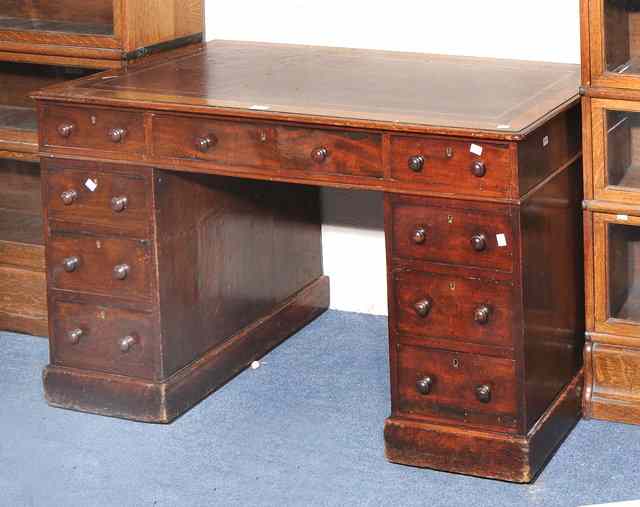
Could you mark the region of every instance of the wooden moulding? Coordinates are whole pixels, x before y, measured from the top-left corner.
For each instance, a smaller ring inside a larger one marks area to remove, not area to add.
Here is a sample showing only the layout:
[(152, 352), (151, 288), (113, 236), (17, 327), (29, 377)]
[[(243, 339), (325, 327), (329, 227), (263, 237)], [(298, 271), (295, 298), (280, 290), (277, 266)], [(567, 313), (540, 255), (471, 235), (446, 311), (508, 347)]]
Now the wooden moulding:
[(396, 463), (521, 483), (528, 483), (534, 480), (543, 467), (580, 418), (583, 375), (582, 370), (563, 390), (525, 437), (457, 428), (394, 416), (386, 420), (384, 433), (386, 456), (389, 461)]
[(122, 376), (49, 365), (43, 375), (46, 400), (52, 406), (153, 423), (170, 423), (211, 393), (218, 389), (240, 372), (325, 311), (329, 304), (329, 278), (324, 275), (294, 295), (271, 313), (247, 327), (165, 381), (156, 383)]
[[(625, 338), (599, 334), (593, 334), (587, 344), (584, 352), (586, 372), (583, 404), (585, 412), (589, 418), (631, 424), (640, 424), (640, 392), (638, 388), (639, 382), (640, 348), (624, 346), (615, 342), (625, 343)], [(626, 338), (627, 342), (633, 342), (634, 338)], [(608, 340), (610, 343), (603, 343), (602, 340)]]

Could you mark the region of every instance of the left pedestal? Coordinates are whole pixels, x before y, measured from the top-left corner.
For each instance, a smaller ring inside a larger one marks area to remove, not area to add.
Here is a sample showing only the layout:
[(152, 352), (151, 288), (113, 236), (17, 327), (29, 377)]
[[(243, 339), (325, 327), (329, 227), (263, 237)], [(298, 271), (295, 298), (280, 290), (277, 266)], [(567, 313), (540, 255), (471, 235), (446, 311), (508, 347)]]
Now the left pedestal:
[(329, 301), (328, 279), (322, 275), (319, 192), (314, 188), (169, 172), (145, 168), (70, 161), (49, 160), (43, 163), (48, 293), (51, 363), (44, 372), (45, 393), (50, 405), (149, 422), (170, 422), (325, 310)]

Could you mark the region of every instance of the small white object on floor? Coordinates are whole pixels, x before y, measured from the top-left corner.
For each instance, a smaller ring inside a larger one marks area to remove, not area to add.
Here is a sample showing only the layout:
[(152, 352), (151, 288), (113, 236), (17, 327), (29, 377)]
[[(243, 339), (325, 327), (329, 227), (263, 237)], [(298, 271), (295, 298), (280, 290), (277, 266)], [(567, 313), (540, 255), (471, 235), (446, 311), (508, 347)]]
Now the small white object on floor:
[(255, 370), (259, 368), (260, 368), (261, 364), (260, 361), (253, 361), (251, 364), (251, 369)]

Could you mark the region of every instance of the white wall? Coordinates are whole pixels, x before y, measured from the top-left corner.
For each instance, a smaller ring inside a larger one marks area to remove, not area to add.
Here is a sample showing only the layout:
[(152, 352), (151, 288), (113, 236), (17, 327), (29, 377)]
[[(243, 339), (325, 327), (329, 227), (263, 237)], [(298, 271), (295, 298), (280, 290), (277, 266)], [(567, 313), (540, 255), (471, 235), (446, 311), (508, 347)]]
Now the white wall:
[[(280, 0), (276, 1), (240, 0), (226, 2), (207, 0), (207, 38), (291, 43), (424, 52), (579, 63), (579, 0), (463, 0), (442, 2), (434, 0), (396, 0), (389, 2), (370, 0)], [(382, 199), (379, 193), (328, 190), (323, 193), (324, 222), (323, 231), (323, 248), (325, 272), (332, 278), (332, 308), (367, 313), (386, 314), (385, 250), (382, 229)]]

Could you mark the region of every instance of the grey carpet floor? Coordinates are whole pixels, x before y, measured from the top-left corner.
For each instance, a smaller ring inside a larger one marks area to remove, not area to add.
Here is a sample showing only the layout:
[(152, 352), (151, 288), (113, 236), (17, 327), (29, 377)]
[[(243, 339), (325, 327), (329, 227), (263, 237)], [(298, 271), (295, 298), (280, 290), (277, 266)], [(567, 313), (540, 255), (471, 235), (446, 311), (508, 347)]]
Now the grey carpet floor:
[(42, 399), (41, 370), (49, 358), (46, 340), (0, 333), (0, 506), (226, 506), (243, 505), (278, 506), (364, 505), (491, 506), (575, 506), (640, 498), (640, 427), (581, 421), (533, 486), (517, 485), (395, 465), (386, 462), (383, 455), (382, 426), (389, 409), (386, 318), (331, 311), (327, 313), (265, 357), (259, 370), (248, 370), (171, 425), (149, 425), (49, 408)]

